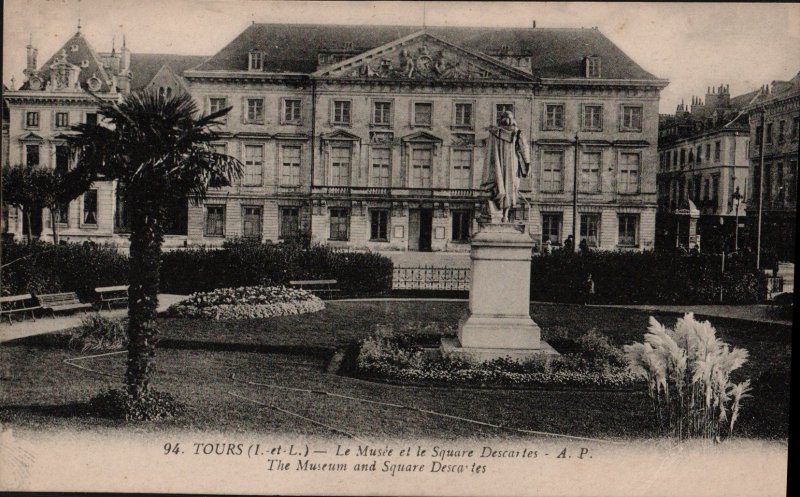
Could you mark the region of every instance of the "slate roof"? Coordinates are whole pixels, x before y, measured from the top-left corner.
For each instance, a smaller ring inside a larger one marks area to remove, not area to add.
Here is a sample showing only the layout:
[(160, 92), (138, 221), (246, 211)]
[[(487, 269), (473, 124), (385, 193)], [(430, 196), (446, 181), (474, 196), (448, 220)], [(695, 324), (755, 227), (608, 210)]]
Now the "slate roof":
[(283, 73), (312, 73), (317, 69), (318, 53), (352, 47), (353, 51), (364, 52), (422, 30), (436, 37), (465, 48), (489, 54), (505, 49), (512, 53), (526, 53), (532, 57), (532, 76), (546, 78), (583, 78), (583, 58), (588, 55), (602, 56), (602, 79), (627, 79), (654, 80), (658, 78), (641, 68), (597, 29), (498, 28), (395, 26), (284, 24), (252, 24), (219, 52), (194, 69), (204, 71), (246, 71), (248, 67), (248, 52), (253, 49), (264, 51), (264, 72)]
[(180, 76), (184, 71), (200, 64), (206, 60), (209, 56), (196, 56), (169, 54), (154, 54), (132, 53), (130, 57), (130, 69), (132, 74), (131, 83), (131, 90), (137, 90), (143, 88), (150, 82), (163, 65), (167, 65), (176, 74)]
[[(78, 31), (38, 69), (45, 74), (53, 63), (61, 56), (62, 52), (66, 53), (66, 61), (81, 68), (78, 79), (83, 88), (87, 88), (87, 80), (95, 74), (102, 82), (101, 92), (105, 92), (110, 89), (106, 83), (112, 81), (103, 66), (102, 62), (80, 31)], [(88, 61), (88, 67), (81, 67), (83, 60)], [(77, 51), (72, 50), (72, 45), (77, 45)], [(27, 89), (28, 83), (26, 82), (21, 89)]]

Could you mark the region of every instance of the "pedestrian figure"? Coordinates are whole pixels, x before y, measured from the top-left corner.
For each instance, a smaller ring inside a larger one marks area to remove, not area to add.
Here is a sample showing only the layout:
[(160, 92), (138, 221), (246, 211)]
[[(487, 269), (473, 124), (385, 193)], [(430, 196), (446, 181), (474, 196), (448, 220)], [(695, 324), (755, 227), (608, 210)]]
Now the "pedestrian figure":
[(594, 281), (593, 281), (591, 273), (589, 273), (584, 283), (584, 305), (592, 304), (594, 303), (595, 287)]
[(579, 244), (579, 248), (582, 254), (585, 254), (589, 252), (589, 246), (587, 241), (584, 237)]
[(564, 244), (563, 249), (568, 252), (572, 252), (574, 247), (573, 236), (569, 235), (565, 241)]
[(542, 246), (543, 250), (543, 253), (548, 255), (552, 253), (552, 245), (551, 240), (547, 239)]

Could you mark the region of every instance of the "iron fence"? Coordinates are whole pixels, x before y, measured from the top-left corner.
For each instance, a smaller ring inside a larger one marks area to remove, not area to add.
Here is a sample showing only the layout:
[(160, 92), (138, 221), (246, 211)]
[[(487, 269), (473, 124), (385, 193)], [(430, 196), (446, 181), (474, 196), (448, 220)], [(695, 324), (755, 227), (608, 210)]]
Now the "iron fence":
[(395, 267), (393, 270), (392, 289), (397, 290), (421, 290), (468, 291), (470, 288), (470, 268), (455, 268), (424, 266), (418, 267)]

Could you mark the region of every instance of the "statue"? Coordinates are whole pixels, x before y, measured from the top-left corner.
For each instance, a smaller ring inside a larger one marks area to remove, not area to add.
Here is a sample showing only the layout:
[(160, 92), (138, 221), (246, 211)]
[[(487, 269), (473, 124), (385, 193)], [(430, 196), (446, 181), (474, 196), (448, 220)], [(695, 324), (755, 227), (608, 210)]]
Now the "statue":
[(500, 126), (493, 126), (489, 128), (490, 136), (486, 153), (486, 159), (481, 187), (491, 193), (491, 198), (489, 202), (489, 209), (493, 223), (509, 221), (509, 210), (518, 206), (519, 192), (519, 182), (521, 177), (527, 177), (530, 167), (530, 159), (527, 141), (517, 125), (513, 115), (510, 111), (504, 111), (500, 120)]

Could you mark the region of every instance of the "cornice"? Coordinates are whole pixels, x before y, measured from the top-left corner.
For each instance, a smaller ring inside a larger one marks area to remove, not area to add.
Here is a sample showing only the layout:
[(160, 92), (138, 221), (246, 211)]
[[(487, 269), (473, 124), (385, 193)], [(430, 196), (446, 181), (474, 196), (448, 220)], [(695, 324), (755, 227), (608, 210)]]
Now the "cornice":
[[(96, 98), (89, 94), (84, 93), (51, 92), (33, 91), (24, 91), (4, 92), (3, 99), (9, 104), (28, 104), (32, 103), (39, 104), (96, 104)], [(111, 101), (118, 100), (122, 95), (118, 93), (112, 94), (100, 94), (96, 97), (104, 100)]]

